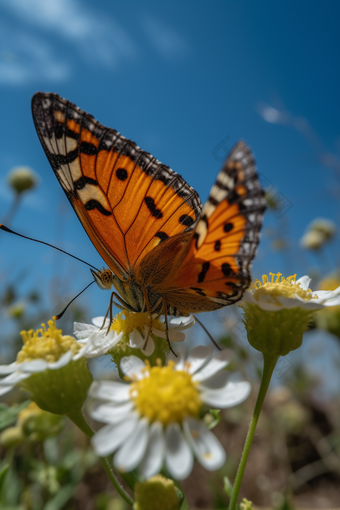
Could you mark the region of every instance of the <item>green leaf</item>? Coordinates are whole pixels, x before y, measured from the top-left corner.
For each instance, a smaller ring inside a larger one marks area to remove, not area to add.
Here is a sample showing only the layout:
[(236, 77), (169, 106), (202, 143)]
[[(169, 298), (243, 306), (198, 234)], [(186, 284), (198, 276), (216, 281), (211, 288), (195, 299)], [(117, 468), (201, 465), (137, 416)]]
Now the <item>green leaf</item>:
[(6, 428), (15, 422), (18, 415), (21, 411), (27, 407), (30, 402), (30, 399), (19, 404), (10, 407), (4, 404), (0, 404), (0, 430), (2, 430)]
[(210, 423), (207, 424), (207, 426), (210, 430), (216, 427), (221, 420), (220, 414), (220, 410), (218, 409), (211, 409), (209, 412), (213, 419)]
[(44, 510), (61, 510), (73, 495), (77, 486), (74, 484), (69, 484), (61, 488), (53, 499), (52, 499), (44, 506)]
[(233, 491), (233, 487), (228, 477), (224, 477), (224, 490), (230, 499), (231, 499), (232, 493)]
[(1, 498), (2, 490), (4, 486), (5, 480), (5, 476), (9, 468), (9, 464), (6, 464), (0, 471), (0, 500), (1, 502)]

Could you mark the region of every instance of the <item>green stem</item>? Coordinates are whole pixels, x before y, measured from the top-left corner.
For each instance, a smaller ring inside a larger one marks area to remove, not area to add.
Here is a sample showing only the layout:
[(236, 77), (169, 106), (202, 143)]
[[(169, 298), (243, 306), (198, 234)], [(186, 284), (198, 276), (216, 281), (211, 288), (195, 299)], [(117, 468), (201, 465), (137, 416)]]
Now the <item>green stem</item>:
[(236, 508), (238, 496), (241, 484), (249, 453), (258, 421), (262, 408), (263, 403), (268, 389), (271, 378), (279, 356), (276, 355), (272, 356), (268, 356), (264, 355), (264, 361), (263, 372), (259, 391), (253, 414), (249, 427), (245, 443), (236, 477), (232, 494), (229, 510), (235, 510)]
[[(100, 460), (105, 471), (112, 484), (123, 499), (132, 507), (134, 502), (132, 498), (128, 495), (120, 484), (113, 471), (108, 459), (104, 457), (100, 457)], [(86, 435), (90, 438), (94, 435), (94, 432), (90, 426), (89, 426), (80, 410), (76, 411), (67, 415), (70, 420)]]
[(14, 198), (14, 199), (6, 216), (3, 220), (3, 223), (7, 226), (9, 226), (13, 219), (18, 209), (21, 202), (22, 197), (22, 193), (17, 193), (16, 191)]

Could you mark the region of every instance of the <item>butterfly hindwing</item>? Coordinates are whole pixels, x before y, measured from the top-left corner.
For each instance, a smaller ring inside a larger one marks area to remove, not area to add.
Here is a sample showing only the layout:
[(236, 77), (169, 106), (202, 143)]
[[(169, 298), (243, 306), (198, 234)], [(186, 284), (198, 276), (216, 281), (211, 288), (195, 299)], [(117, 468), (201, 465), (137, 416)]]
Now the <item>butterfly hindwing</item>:
[(244, 142), (239, 142), (232, 150), (219, 174), (201, 214), (200, 220), (190, 238), (189, 245), (185, 248), (186, 254), (170, 277), (156, 283), (156, 292), (161, 288), (167, 302), (183, 312), (191, 313), (216, 309), (233, 303), (240, 299), (250, 282), (250, 266), (259, 241), (259, 233), (262, 223), (262, 216), (265, 206), (263, 192), (257, 177), (254, 160), (248, 147)]
[(197, 193), (176, 173), (113, 129), (107, 128), (96, 121), (93, 117), (56, 94), (47, 94), (38, 92), (32, 99), (32, 109), (35, 125), (41, 142), (52, 167), (59, 181), (91, 240), (102, 257), (115, 274), (123, 280), (128, 280), (133, 272), (136, 265), (152, 250), (170, 237), (189, 232), (195, 228), (202, 206)]

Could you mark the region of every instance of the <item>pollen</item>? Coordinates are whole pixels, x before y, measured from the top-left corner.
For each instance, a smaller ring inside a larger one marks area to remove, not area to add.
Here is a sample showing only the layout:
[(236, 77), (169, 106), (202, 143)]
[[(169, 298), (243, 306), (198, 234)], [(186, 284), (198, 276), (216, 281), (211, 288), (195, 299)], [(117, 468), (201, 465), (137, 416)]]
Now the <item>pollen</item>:
[(73, 337), (66, 335), (67, 336), (62, 335), (62, 330), (57, 328), (54, 321), (50, 320), (48, 323), (48, 329), (43, 323), (41, 329), (35, 330), (23, 331), (20, 333), (22, 337), (24, 345), (17, 355), (17, 362), (20, 363), (34, 360), (35, 359), (44, 359), (50, 363), (58, 361), (61, 356), (68, 351), (71, 350), (74, 355), (80, 350), (81, 346)]
[[(146, 325), (149, 329), (150, 323), (150, 318), (148, 312), (143, 313), (137, 312), (137, 313), (124, 310), (117, 315), (113, 321), (110, 329), (117, 332), (117, 334), (123, 333), (124, 334), (130, 334), (133, 330), (137, 330), (143, 334), (144, 334), (144, 328)], [(152, 325), (156, 328), (162, 330), (163, 326), (159, 319), (152, 319)]]
[(262, 297), (270, 295), (275, 300), (276, 297), (281, 297), (294, 298), (296, 294), (305, 301), (309, 301), (318, 297), (316, 296), (312, 297), (312, 290), (310, 289), (305, 290), (301, 288), (300, 283), (296, 283), (296, 274), (290, 276), (286, 278), (280, 273), (268, 273), (271, 277), (270, 281), (267, 275), (262, 275), (262, 282), (256, 280), (253, 286), (254, 288), (253, 295), (257, 300)]
[(172, 422), (176, 422), (181, 424), (186, 417), (198, 417), (202, 404), (197, 386), (193, 381), (191, 375), (185, 371), (175, 370), (175, 364), (170, 361), (167, 367), (157, 366), (151, 367), (147, 365), (144, 370), (145, 378), (131, 383), (130, 397), (135, 404), (136, 408), (142, 416), (148, 418), (149, 422), (159, 421), (165, 426)]

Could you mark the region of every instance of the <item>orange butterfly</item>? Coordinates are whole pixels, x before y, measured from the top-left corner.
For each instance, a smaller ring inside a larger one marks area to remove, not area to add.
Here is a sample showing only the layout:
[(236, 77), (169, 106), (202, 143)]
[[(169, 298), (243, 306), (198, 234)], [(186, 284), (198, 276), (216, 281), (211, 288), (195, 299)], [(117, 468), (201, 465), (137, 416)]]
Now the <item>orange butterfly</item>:
[(101, 288), (117, 290), (111, 294), (119, 301), (118, 307), (135, 312), (145, 312), (186, 317), (191, 313), (215, 310), (238, 301), (250, 282), (250, 265), (257, 248), (265, 203), (250, 150), (244, 142), (238, 142), (230, 153), (211, 190), (210, 195), (203, 209), (198, 195), (181, 176), (114, 130), (103, 126), (90, 115), (56, 94), (37, 92), (32, 99), (33, 118), (42, 146), (59, 181), (90, 239), (110, 269), (92, 272), (95, 280)]

